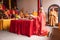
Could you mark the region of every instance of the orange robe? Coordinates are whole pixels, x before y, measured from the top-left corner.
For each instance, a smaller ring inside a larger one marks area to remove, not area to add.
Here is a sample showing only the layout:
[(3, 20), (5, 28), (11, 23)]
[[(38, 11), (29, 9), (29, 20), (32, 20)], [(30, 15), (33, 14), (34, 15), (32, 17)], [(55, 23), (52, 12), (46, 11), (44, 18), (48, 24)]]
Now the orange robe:
[(22, 11), (21, 11), (19, 15), (20, 15), (21, 18), (24, 18), (24, 15)]

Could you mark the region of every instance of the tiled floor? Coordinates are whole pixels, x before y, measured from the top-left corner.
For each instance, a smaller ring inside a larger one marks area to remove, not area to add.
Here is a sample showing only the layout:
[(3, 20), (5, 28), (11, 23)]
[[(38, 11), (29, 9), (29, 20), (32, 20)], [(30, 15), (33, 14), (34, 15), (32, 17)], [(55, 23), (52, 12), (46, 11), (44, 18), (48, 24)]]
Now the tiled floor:
[[(49, 40), (49, 37), (43, 36), (39, 36), (33, 35), (30, 37), (25, 36), (21, 35), (19, 35), (12, 33), (5, 31), (0, 31), (0, 40)], [(54, 27), (49, 27), (47, 25), (47, 28), (49, 28), (50, 30)]]
[(12, 33), (5, 31), (0, 31), (0, 40), (47, 40), (49, 39), (45, 36), (39, 36), (33, 35), (30, 37), (25, 36), (21, 35), (19, 35)]

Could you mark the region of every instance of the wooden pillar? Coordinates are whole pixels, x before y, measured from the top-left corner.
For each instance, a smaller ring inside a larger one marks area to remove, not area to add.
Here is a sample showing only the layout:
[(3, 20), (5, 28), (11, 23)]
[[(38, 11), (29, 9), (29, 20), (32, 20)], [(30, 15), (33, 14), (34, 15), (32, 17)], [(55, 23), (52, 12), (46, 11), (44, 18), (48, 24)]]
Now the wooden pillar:
[(11, 0), (9, 0), (9, 9), (11, 9)]

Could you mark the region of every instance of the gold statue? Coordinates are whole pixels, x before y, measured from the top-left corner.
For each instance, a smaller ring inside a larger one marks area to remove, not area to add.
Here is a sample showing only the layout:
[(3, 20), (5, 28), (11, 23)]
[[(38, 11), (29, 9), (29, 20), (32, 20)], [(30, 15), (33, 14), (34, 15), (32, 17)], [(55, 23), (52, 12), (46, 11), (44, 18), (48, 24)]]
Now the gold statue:
[(55, 25), (58, 20), (55, 19), (58, 19), (57, 16), (58, 18), (57, 13), (54, 9), (54, 8), (50, 10), (49, 17), (49, 22), (51, 26), (55, 26)]

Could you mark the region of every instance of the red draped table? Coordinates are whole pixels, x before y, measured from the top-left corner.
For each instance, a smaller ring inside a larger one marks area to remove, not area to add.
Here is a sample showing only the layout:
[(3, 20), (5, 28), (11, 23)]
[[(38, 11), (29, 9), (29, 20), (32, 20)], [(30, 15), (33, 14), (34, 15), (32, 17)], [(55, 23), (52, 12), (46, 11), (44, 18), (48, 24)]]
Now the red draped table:
[(32, 34), (33, 22), (33, 20), (11, 20), (10, 28), (10, 32), (17, 33), (17, 34), (21, 34), (29, 36), (33, 35)]
[(39, 21), (39, 18), (35, 18), (32, 20), (22, 20), (24, 19), (16, 20), (11, 20), (10, 27), (10, 32), (11, 32), (24, 35), (30, 36), (33, 35), (46, 35), (47, 33), (46, 29), (42, 30), (42, 29), (46, 27), (43, 25), (43, 26), (41, 25), (45, 22), (42, 22), (41, 18)]

